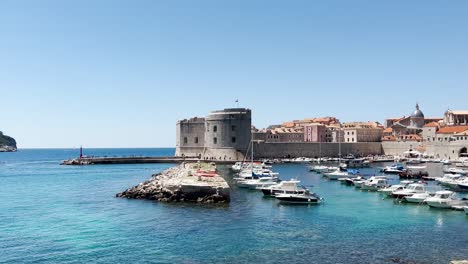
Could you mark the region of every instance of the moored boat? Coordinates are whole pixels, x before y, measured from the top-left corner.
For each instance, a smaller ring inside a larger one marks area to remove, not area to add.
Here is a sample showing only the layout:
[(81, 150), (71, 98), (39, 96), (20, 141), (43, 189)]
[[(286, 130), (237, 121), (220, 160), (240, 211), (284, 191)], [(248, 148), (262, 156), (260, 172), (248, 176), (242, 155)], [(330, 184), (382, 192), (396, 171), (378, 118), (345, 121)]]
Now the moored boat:
[(426, 188), (424, 184), (414, 183), (415, 184), (410, 184), (405, 188), (403, 190), (395, 191), (392, 193), (392, 197), (395, 198), (404, 198), (408, 196), (412, 196), (414, 194), (418, 193), (422, 193), (426, 192)]
[(281, 203), (288, 204), (317, 204), (321, 202), (323, 200), (319, 196), (313, 193), (306, 193), (304, 194), (279, 194), (275, 196), (277, 200)]
[(428, 206), (436, 208), (450, 209), (454, 206), (459, 206), (464, 204), (462, 200), (457, 199), (455, 193), (451, 191), (439, 191), (433, 196), (435, 197), (430, 197), (425, 200)]
[(416, 203), (420, 204), (424, 203), (427, 198), (431, 197), (431, 194), (428, 192), (424, 192), (422, 193), (416, 193), (410, 196), (408, 196), (404, 197), (404, 201), (408, 202), (409, 203)]
[(275, 197), (276, 194), (302, 194), (308, 192), (308, 190), (304, 187), (297, 185), (301, 182), (300, 181), (294, 180), (291, 180), (287, 181), (281, 181), (281, 182), (274, 185), (268, 186), (261, 186), (256, 189), (261, 190), (264, 195), (264, 196), (271, 197)]

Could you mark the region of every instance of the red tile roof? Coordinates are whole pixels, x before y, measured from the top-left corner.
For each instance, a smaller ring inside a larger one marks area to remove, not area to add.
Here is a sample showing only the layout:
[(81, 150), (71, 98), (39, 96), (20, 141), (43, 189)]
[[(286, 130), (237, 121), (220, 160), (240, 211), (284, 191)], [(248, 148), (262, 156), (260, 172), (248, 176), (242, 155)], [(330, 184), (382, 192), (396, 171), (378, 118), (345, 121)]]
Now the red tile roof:
[(460, 133), (465, 131), (468, 130), (468, 126), (447, 126), (439, 129), (438, 134), (451, 134)]
[(436, 122), (431, 122), (425, 125), (423, 126), (426, 127), (439, 127), (439, 124)]

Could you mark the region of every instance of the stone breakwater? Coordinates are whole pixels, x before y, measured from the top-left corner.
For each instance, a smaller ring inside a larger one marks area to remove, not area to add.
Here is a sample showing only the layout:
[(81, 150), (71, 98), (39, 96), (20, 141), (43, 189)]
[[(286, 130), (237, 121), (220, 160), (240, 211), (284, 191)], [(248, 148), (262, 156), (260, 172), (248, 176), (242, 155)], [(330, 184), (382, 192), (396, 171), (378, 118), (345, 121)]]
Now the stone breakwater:
[(142, 183), (123, 192), (117, 194), (115, 197), (133, 199), (145, 199), (163, 202), (184, 202), (207, 203), (230, 203), (230, 187), (224, 179), (216, 173), (216, 165), (208, 163), (183, 163), (178, 166), (154, 175), (149, 180)]

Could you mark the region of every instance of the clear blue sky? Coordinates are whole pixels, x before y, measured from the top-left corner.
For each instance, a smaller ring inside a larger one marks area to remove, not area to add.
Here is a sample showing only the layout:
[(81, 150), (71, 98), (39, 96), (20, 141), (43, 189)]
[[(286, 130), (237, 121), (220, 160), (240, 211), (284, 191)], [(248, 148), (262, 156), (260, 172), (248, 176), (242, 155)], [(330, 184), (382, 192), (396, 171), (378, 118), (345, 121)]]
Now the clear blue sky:
[(203, 116), (211, 110), (234, 106), (237, 97), (241, 106), (253, 109), (254, 126), (261, 127), (287, 120), (318, 116), (335, 115), (343, 121), (382, 121), (388, 117), (409, 115), (417, 100), (426, 116), (442, 116), (445, 109), (468, 109), (468, 0), (437, 1), (383, 1), (255, 1), (251, 0), (221, 1), (154, 1), (83, 0), (77, 1), (40, 1), (2, 0), (0, 6), (0, 130), (16, 138), (20, 147), (76, 147), (82, 144), (87, 147), (169, 147), (175, 145), (175, 120), (198, 115)]

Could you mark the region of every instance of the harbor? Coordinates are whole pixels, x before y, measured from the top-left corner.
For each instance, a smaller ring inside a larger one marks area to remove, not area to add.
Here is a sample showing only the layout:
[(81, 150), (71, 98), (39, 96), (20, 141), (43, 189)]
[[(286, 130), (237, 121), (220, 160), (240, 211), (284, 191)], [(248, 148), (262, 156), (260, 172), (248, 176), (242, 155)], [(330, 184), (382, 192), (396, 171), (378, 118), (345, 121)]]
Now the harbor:
[[(78, 253), (83, 261), (92, 261), (96, 255), (87, 249), (92, 244), (100, 255), (119, 260), (138, 258), (143, 262), (151, 262), (156, 256), (160, 262), (239, 263), (266, 262), (273, 257), (278, 261), (302, 262), (306, 259), (313, 263), (449, 263), (454, 260), (467, 259), (466, 238), (464, 234), (468, 217), (462, 212), (445, 209), (437, 209), (424, 205), (397, 202), (392, 198), (386, 198), (379, 192), (364, 191), (327, 178), (309, 169), (317, 163), (284, 162), (269, 164), (281, 181), (298, 180), (300, 184), (324, 199), (319, 204), (295, 205), (280, 203), (276, 198), (266, 198), (262, 191), (238, 187), (231, 165), (217, 165), (216, 171), (230, 186), (230, 204), (171, 202), (158, 202), (154, 200), (115, 198), (116, 194), (150, 180), (153, 174), (159, 174), (179, 164), (111, 164), (103, 166), (60, 166), (58, 162), (76, 154), (78, 150), (24, 150), (4, 155), (0, 170), (2, 186), (12, 192), (3, 192), (1, 219), (10, 220), (2, 223), (3, 235), (16, 238), (2, 242), (3, 253), (1, 259), (7, 262), (22, 262), (31, 256), (40, 256), (42, 248), (48, 248), (54, 255), (47, 257), (49, 262), (58, 262), (73, 258)], [(102, 156), (129, 156), (139, 153), (149, 156), (167, 156), (174, 149), (88, 149), (87, 153)], [(380, 170), (394, 163), (385, 161), (360, 170), (363, 176), (381, 175)], [(24, 257), (16, 254), (20, 246), (29, 244), (35, 236), (35, 243)], [(430, 175), (442, 172), (443, 164), (426, 164)], [(214, 251), (210, 243), (221, 237), (231, 241)], [(105, 241), (114, 241), (122, 251), (116, 252)], [(398, 175), (387, 175), (393, 185), (398, 183)], [(323, 165), (336, 166), (337, 162)], [(288, 245), (283, 244), (287, 237)]]

